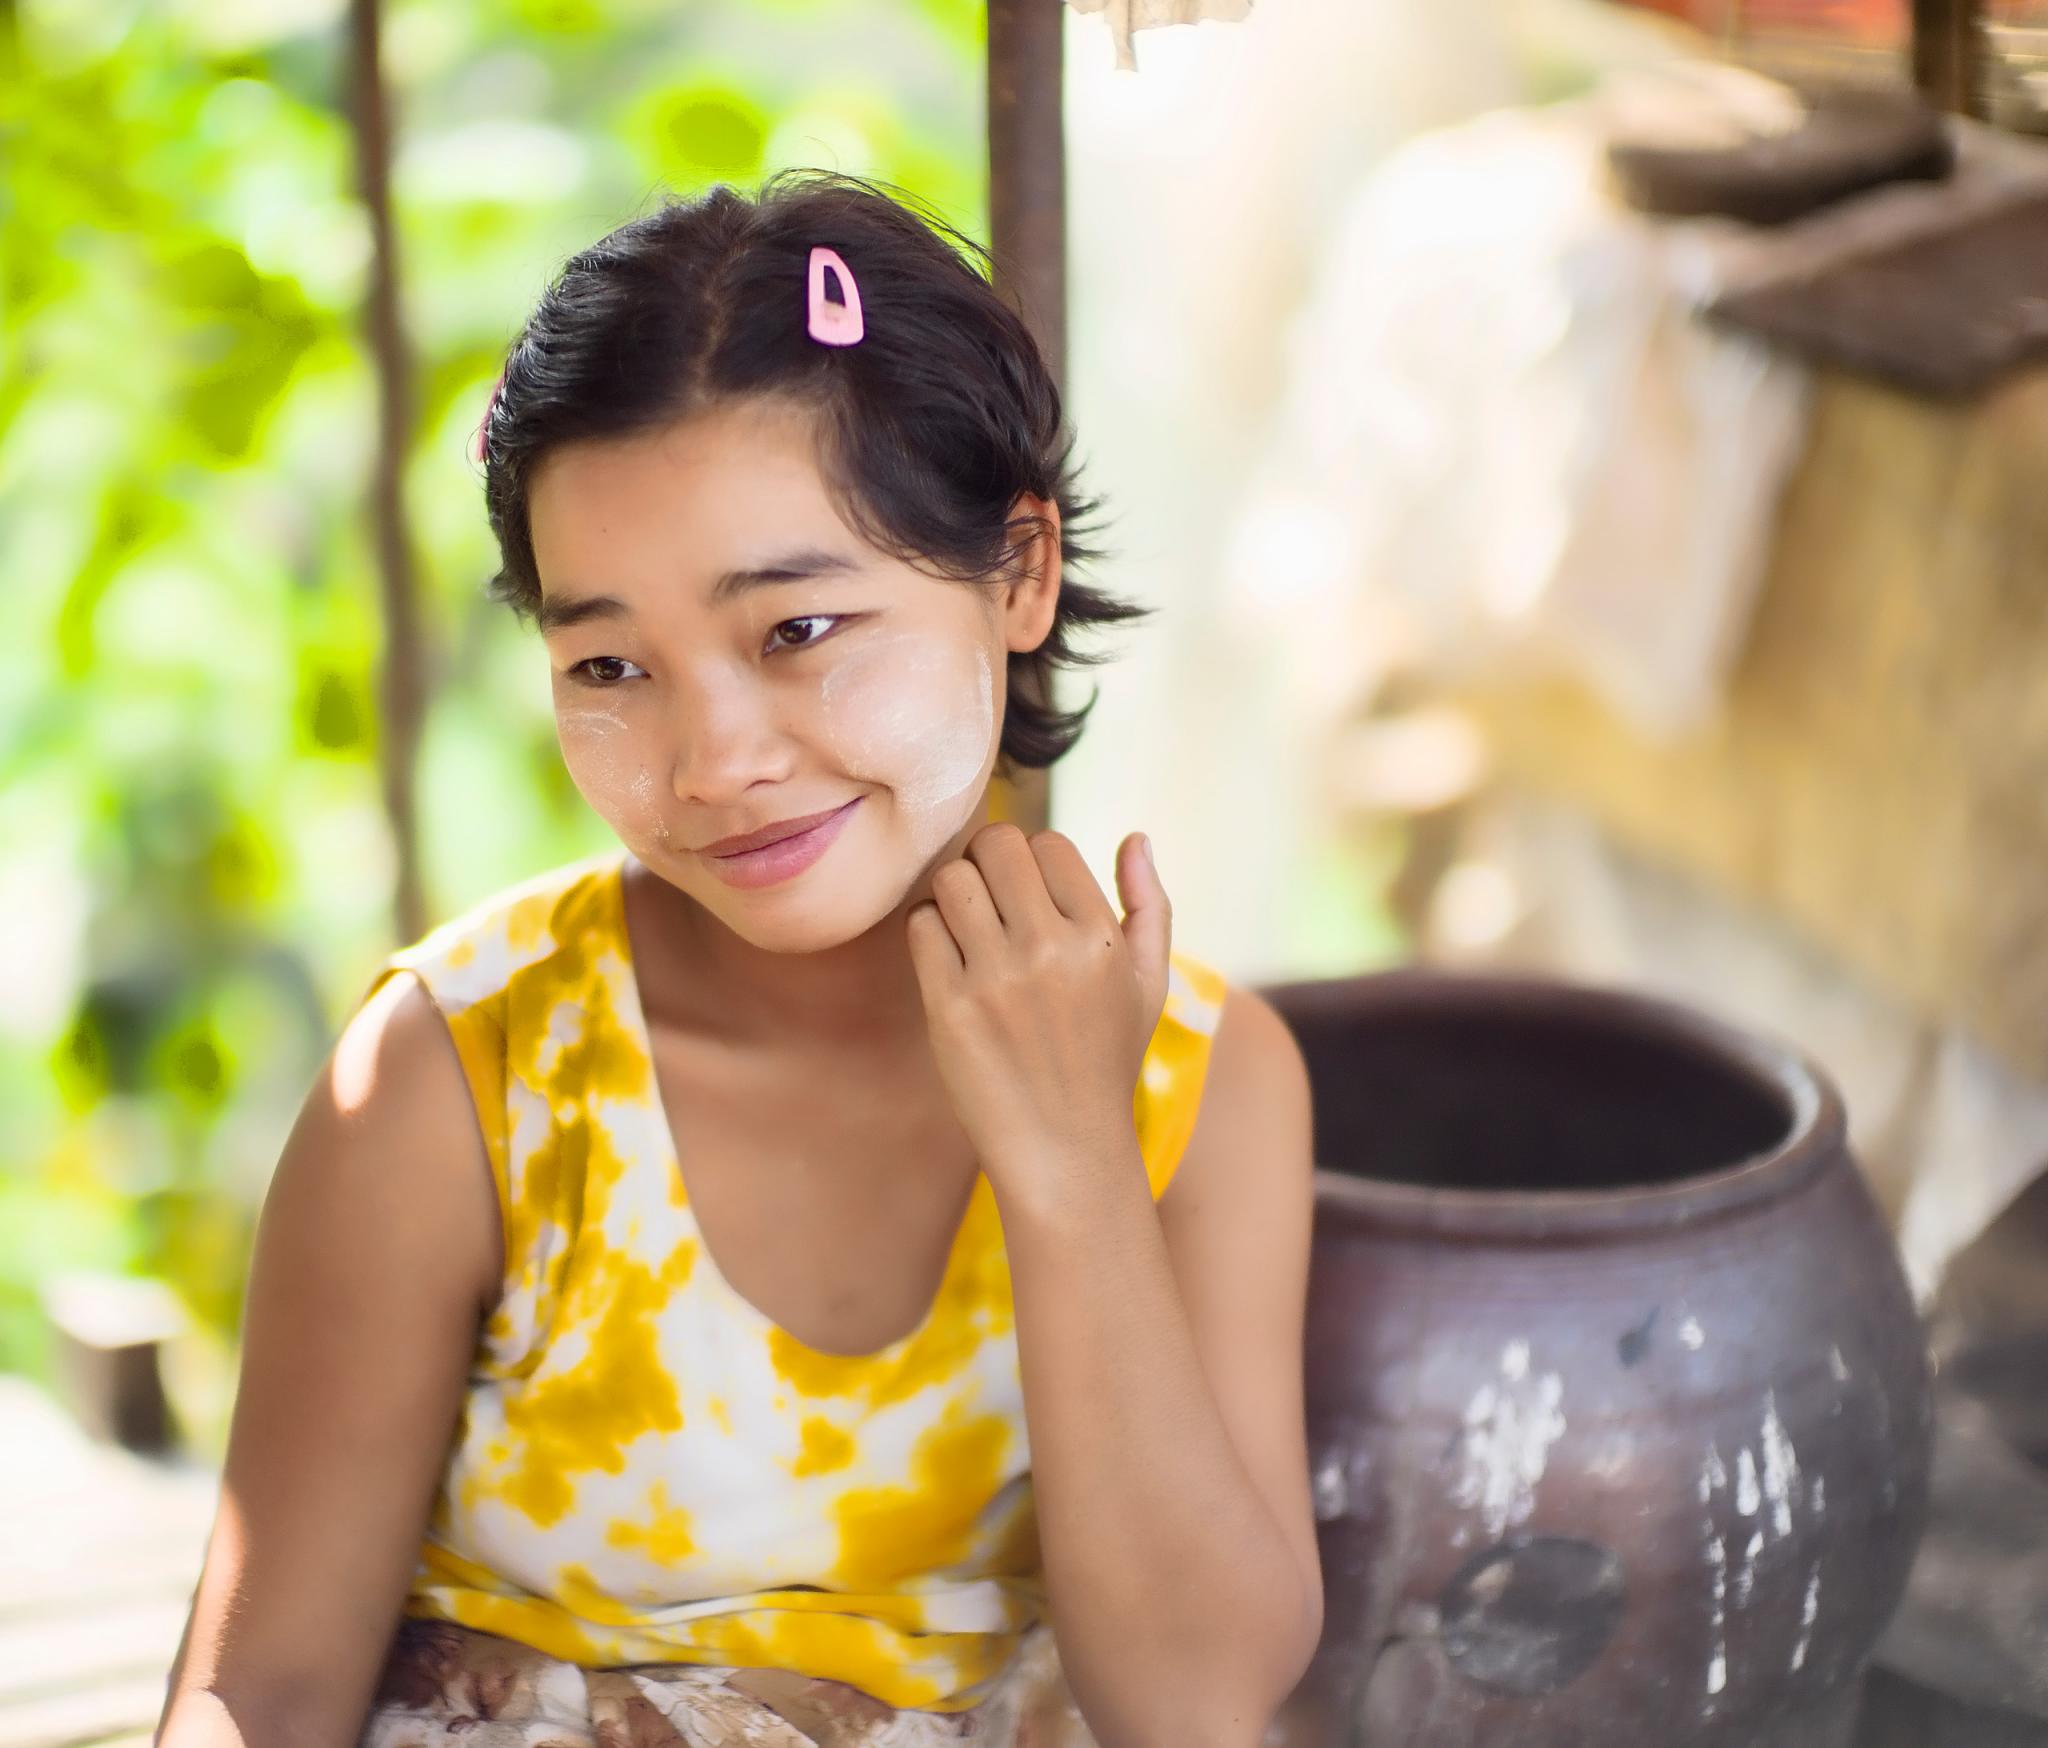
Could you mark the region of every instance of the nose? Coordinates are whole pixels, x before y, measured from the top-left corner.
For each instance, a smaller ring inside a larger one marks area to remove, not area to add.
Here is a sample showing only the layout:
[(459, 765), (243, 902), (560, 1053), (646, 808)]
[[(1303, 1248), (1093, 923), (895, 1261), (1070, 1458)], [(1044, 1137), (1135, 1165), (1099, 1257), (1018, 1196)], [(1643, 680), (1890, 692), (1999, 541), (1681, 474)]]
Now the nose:
[(725, 672), (704, 676), (688, 676), (679, 684), (672, 709), (671, 787), (677, 800), (715, 810), (739, 800), (757, 783), (778, 781), (790, 774), (790, 750), (771, 691), (744, 674)]

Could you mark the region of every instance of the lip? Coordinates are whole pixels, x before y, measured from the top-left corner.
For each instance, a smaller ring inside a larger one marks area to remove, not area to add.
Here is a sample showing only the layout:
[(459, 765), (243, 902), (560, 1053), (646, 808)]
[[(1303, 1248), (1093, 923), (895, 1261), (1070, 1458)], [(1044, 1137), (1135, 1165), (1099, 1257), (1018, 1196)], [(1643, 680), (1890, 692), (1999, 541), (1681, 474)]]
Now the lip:
[(803, 834), (843, 810), (848, 803), (838, 807), (787, 819), (753, 831), (721, 839), (702, 847), (699, 854), (723, 857), (755, 851)]
[[(735, 887), (756, 888), (782, 883), (809, 867), (824, 854), (862, 798), (858, 797), (840, 807), (809, 818), (812, 823), (797, 822), (799, 830), (762, 846), (729, 854), (699, 852), (720, 879)], [(771, 830), (784, 830), (790, 822), (785, 822)]]

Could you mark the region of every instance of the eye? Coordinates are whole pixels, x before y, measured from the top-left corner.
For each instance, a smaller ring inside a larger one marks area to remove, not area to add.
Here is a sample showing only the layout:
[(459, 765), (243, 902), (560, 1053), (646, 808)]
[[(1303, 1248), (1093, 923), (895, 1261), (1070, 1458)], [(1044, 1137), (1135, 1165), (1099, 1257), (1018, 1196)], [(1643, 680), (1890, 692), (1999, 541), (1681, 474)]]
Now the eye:
[(621, 677), (608, 674), (599, 675), (597, 671), (600, 667), (626, 667), (631, 668), (636, 666), (623, 658), (601, 656), (586, 659), (573, 665), (567, 672), (581, 684), (601, 689), (609, 688), (618, 684)]
[(849, 615), (812, 615), (782, 622), (772, 628), (770, 633), (771, 649), (778, 648), (793, 653), (822, 641), (831, 634), (827, 632), (808, 637), (797, 643), (775, 643), (775, 639), (788, 627), (821, 624), (838, 625), (853, 616)]

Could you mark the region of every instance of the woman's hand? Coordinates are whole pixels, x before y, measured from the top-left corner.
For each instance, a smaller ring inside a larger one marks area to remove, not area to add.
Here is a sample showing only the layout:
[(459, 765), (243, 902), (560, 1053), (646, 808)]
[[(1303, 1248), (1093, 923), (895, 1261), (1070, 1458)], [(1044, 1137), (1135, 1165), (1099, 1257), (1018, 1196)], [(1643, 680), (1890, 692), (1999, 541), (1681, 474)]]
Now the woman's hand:
[(996, 1189), (1035, 1198), (1049, 1192), (1043, 1176), (1078, 1158), (1132, 1140), (1135, 1082), (1165, 1001), (1172, 907), (1137, 832), (1119, 844), (1115, 876), (1125, 912), (1121, 923), (1073, 842), (1052, 830), (1027, 836), (1013, 823), (998, 821), (975, 832), (963, 858), (941, 865), (932, 876), (933, 899), (916, 904), (907, 916), (908, 940), (937, 1064), (957, 1114)]

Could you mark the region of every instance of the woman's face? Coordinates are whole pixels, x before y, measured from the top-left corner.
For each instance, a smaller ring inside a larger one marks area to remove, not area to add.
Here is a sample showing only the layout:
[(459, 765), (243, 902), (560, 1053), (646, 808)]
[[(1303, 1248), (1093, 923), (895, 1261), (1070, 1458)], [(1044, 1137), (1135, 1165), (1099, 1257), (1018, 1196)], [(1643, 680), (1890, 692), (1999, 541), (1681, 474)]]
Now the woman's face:
[[(1056, 587), (1001, 590), (939, 581), (877, 551), (841, 520), (816, 467), (810, 414), (786, 403), (755, 400), (630, 438), (567, 445), (542, 461), (528, 492), (560, 746), (576, 786), (639, 860), (757, 946), (783, 952), (814, 951), (852, 939), (895, 911), (966, 828), (979, 825), (1001, 735), (1009, 648), (1035, 649), (1049, 627)], [(809, 865), (726, 863), (705, 852), (714, 841), (842, 807)]]

